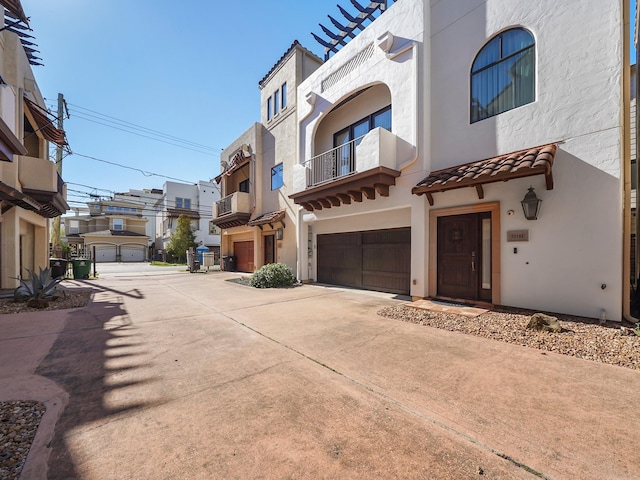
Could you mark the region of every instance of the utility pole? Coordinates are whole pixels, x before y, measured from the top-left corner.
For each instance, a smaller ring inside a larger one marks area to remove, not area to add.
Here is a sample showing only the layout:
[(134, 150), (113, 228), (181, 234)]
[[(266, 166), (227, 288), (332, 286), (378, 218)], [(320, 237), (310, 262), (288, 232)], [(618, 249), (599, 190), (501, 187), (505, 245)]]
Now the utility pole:
[[(52, 240), (54, 256), (61, 254), (61, 234), (60, 215), (54, 218), (53, 223), (51, 239)], [(58, 93), (57, 114), (57, 127), (59, 130), (63, 130), (64, 110), (64, 97), (62, 93)], [(56, 145), (56, 168), (59, 175), (62, 176), (62, 170), (63, 148), (61, 145)]]

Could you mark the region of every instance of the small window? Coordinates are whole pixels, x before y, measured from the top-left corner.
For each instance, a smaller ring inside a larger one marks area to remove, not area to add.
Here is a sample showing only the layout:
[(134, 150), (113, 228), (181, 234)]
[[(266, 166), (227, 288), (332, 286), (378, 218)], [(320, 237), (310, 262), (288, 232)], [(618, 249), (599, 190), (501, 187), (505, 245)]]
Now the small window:
[(273, 98), (274, 98), (273, 104), (274, 102), (274, 115), (278, 115), (279, 114), (280, 106), (280, 92), (279, 90), (275, 90)]
[(283, 186), (283, 164), (281, 163), (274, 166), (271, 170), (271, 190), (276, 190)]
[(271, 120), (273, 116), (273, 101), (272, 97), (269, 97), (267, 101), (267, 120)]
[(532, 34), (523, 28), (515, 28), (503, 32), (494, 37), (480, 50), (473, 63), (471, 71), (471, 93), (470, 106), (472, 123), (491, 117), (526, 104), (531, 103), (535, 100), (535, 42)]
[(249, 179), (247, 179), (239, 183), (239, 190), (240, 192), (249, 193), (250, 188)]
[(186, 198), (176, 197), (175, 201), (176, 207), (176, 208), (183, 209), (190, 209), (191, 207), (190, 199)]
[(115, 206), (113, 206), (109, 205), (108, 208), (109, 211), (114, 211), (116, 210)]
[(281, 91), (281, 106), (284, 110), (287, 106), (287, 84), (286, 82), (282, 84)]
[(124, 224), (123, 219), (113, 219), (113, 225), (112, 229), (121, 231), (124, 230)]
[(70, 234), (78, 234), (79, 232), (79, 221), (77, 220), (68, 220), (67, 232), (65, 233)]

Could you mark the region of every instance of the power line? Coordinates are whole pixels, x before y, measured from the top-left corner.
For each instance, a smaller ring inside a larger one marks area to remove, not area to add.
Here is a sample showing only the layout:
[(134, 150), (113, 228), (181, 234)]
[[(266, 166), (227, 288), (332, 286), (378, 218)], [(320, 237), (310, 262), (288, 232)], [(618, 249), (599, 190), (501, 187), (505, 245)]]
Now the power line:
[(80, 112), (76, 112), (95, 118), (104, 117), (113, 123), (117, 123), (129, 126), (134, 129), (148, 132), (160, 136), (178, 141), (181, 143), (185, 143), (208, 150), (216, 150), (215, 148), (208, 145), (201, 144), (155, 130), (108, 115), (83, 107), (73, 104), (68, 104), (76, 108), (90, 112), (96, 115), (92, 115), (88, 113)]
[(147, 171), (137, 168), (98, 158), (91, 156), (73, 152), (72, 156), (73, 155), (104, 163), (135, 171), (140, 173), (147, 177), (151, 177), (153, 176), (177, 181), (183, 183), (193, 184), (198, 183), (188, 180), (186, 180)]
[(146, 135), (112, 125), (111, 125), (87, 118), (84, 117), (75, 113), (73, 118), (77, 118), (93, 123), (105, 126), (141, 137), (153, 140), (159, 142), (175, 146), (192, 151), (206, 155), (210, 155), (212, 156), (218, 154), (217, 152), (204, 152), (200, 150), (182, 145)]

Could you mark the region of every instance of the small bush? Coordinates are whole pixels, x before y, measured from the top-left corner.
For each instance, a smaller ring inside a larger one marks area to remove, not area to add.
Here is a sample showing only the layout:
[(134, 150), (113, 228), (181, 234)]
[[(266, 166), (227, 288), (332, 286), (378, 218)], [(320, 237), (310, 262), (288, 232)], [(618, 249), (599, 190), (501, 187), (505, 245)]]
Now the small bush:
[(249, 285), (258, 288), (269, 288), (286, 287), (294, 285), (297, 281), (296, 277), (286, 264), (280, 263), (266, 264), (252, 275), (249, 281)]

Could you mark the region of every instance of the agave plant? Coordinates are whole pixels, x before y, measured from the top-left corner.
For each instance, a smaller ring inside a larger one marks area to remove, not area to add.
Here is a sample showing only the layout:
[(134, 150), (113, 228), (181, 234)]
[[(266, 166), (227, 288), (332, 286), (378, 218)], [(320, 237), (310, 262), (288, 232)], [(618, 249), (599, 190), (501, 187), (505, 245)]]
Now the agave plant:
[(57, 285), (63, 280), (63, 276), (52, 278), (51, 273), (51, 269), (48, 267), (43, 270), (41, 267), (37, 276), (32, 270), (27, 270), (30, 276), (30, 281), (20, 280), (20, 285), (14, 291), (14, 301), (27, 301), (35, 304), (42, 303), (57, 297)]

